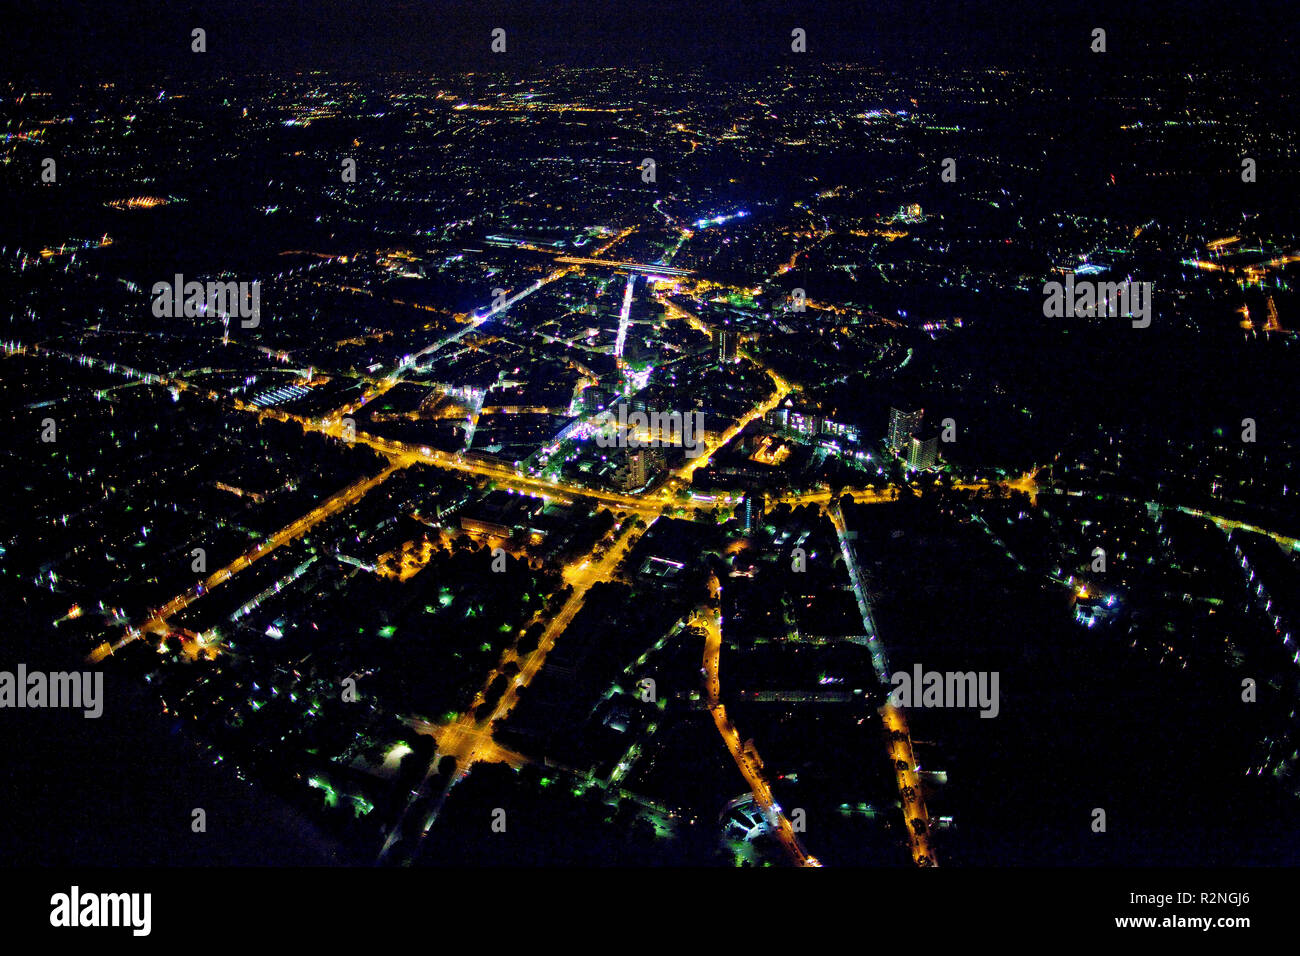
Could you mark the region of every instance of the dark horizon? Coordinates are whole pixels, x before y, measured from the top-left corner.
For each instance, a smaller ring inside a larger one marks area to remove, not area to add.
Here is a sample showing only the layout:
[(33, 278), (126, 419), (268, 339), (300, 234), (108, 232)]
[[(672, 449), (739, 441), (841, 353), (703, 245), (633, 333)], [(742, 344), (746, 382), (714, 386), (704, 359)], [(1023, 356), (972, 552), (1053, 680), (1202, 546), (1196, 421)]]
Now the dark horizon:
[[(1, 74), (52, 83), (100, 79), (149, 79), (203, 72), (226, 75), (321, 71), (348, 73), (520, 71), (554, 65), (691, 67), (722, 74), (766, 69), (776, 65), (964, 59), (972, 66), (1010, 68), (1025, 62), (1073, 66), (1089, 64), (1088, 38), (1094, 26), (1106, 29), (1111, 60), (1127, 69), (1234, 66), (1254, 72), (1294, 74), (1295, 21), (1288, 4), (1272, 0), (1249, 0), (1228, 10), (1208, 4), (1102, 3), (1064, 11), (1025, 1), (905, 2), (826, 4), (681, 0), (647, 7), (637, 4), (463, 2), (434, 7), (416, 2), (379, 5), (348, 0), (320, 4), (279, 2), (250, 7), (236, 2), (163, 5), (129, 2), (108, 10), (75, 4), (45, 5), (12, 18), (0, 38)], [(489, 52), (490, 32), (498, 26), (508, 31), (506, 55)], [(806, 30), (807, 56), (790, 55), (791, 29)], [(191, 29), (206, 30), (207, 53), (190, 52)]]

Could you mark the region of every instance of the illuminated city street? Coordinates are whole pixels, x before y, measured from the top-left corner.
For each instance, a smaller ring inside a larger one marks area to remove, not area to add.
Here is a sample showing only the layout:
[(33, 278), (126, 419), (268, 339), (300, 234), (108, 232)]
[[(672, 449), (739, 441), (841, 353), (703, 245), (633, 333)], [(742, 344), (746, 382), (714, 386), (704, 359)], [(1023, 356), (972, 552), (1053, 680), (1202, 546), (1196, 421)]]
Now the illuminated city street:
[[(70, 929), (275, 946), (350, 943), (311, 916), (323, 905), (366, 940), (409, 915), (477, 926), (543, 926), (579, 906), (578, 933), (623, 940), (650, 899), (650, 937), (693, 938), (779, 904), (805, 947), (854, 916), (824, 881), (844, 880), (910, 942), (953, 926), (979, 947), (1162, 928), (1226, 934), (1286, 923), (1272, 875), (1300, 863), (1300, 439), (1291, 386), (1300, 378), (1300, 98), (1293, 77), (1299, 19), (1286, 3), (1061, 5), (985, 0), (856, 4), (406, 3), (61, 5), (14, 8), (0, 34), (0, 288), (0, 481), (10, 506), (0, 513), (0, 715), (9, 741), (0, 850), (22, 889), (0, 903), (15, 938)], [(222, 878), (226, 914), (200, 923), (194, 887)]]

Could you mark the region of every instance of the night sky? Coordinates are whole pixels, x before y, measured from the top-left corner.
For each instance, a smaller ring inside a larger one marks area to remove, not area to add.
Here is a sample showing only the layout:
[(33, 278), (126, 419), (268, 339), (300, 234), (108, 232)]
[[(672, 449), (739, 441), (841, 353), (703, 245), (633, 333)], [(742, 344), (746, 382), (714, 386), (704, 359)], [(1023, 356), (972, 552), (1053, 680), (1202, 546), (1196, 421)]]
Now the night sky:
[[(702, 67), (722, 71), (765, 67), (789, 55), (790, 31), (795, 25), (808, 30), (808, 60), (872, 61), (956, 56), (975, 63), (1009, 65), (1031, 58), (1068, 63), (1087, 56), (1085, 39), (1095, 25), (1107, 28), (1110, 51), (1152, 61), (1229, 61), (1253, 68), (1293, 69), (1295, 5), (1277, 0), (1247, 0), (1231, 4), (1126, 2), (1044, 4), (1022, 0), (885, 0), (843, 3), (704, 0), (668, 0), (654, 3), (503, 0), (380, 3), (337, 0), (270, 3), (45, 3), (7, 14), (0, 49), (4, 72), (33, 74), (49, 80), (91, 74), (144, 78), (198, 68), (230, 73), (312, 69), (433, 72), (553, 63), (621, 64), (643, 62)], [(488, 52), (489, 32), (498, 25), (508, 30), (509, 64)], [(189, 50), (191, 28), (207, 30), (208, 52), (200, 63)]]

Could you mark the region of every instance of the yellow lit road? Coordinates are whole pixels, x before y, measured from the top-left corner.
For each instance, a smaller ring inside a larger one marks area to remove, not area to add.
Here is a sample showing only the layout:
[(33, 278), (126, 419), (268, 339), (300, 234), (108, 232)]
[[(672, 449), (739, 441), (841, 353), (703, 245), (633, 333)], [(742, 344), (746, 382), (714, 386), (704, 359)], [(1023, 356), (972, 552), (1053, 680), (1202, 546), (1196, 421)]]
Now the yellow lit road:
[[(360, 401), (323, 421), (255, 405), (236, 399), (231, 402), (236, 409), (259, 417), (295, 423), (345, 441), (352, 440), (369, 446), (402, 467), (419, 462), (488, 478), (504, 487), (566, 503), (562, 496), (589, 499), (616, 509), (646, 516), (659, 513), (679, 488), (686, 487), (695, 470), (703, 465), (752, 421), (776, 406), (792, 387), (771, 370), (766, 370), (776, 387), (773, 394), (715, 440), (706, 444), (703, 452), (687, 462), (656, 492), (636, 495), (620, 493), (522, 475), (508, 465), (425, 446), (418, 446), (379, 437), (357, 430), (350, 436), (345, 434), (343, 418), (396, 384), (389, 378), (371, 387)], [(198, 391), (183, 379), (159, 379), (160, 383), (183, 390)], [(724, 498), (711, 501), (695, 501), (692, 506), (703, 509), (722, 507), (728, 500)], [(206, 392), (208, 399), (220, 400), (218, 393)], [(624, 230), (610, 244), (625, 236), (631, 230)]]
[[(929, 819), (923, 800), (905, 714), (901, 709), (887, 703), (881, 710), (890, 764), (894, 769), (913, 861), (917, 866), (935, 866), (935, 859), (928, 839)], [(826, 508), (840, 542), (848, 575), (860, 612), (877, 676), (881, 683), (887, 687), (891, 684), (887, 660), (879, 636), (841, 510), (836, 503)], [(921, 820), (921, 833), (913, 824)]]
[[(152, 612), (141, 629), (130, 628), (116, 644), (102, 644), (88, 658), (97, 662), (132, 640), (168, 632), (167, 621), (207, 591), (217, 587), (258, 560), (356, 502), (397, 470), (420, 463), (486, 478), (503, 487), (567, 504), (581, 497), (647, 520), (647, 527), (674, 504), (674, 495), (690, 485), (694, 472), (752, 422), (774, 408), (796, 388), (756, 361), (773, 381), (774, 392), (682, 466), (657, 491), (630, 495), (522, 475), (507, 464), (382, 438), (344, 428), (343, 418), (394, 384), (399, 371), (373, 384), (359, 402), (322, 421), (233, 400), (237, 410), (301, 425), (341, 440), (362, 442), (389, 459), (378, 475), (354, 483), (205, 579), (204, 583)], [(599, 560), (593, 554), (562, 569), (564, 578), (574, 591), (547, 624), (536, 649), (521, 660), (508, 649), (465, 714), (446, 726), (413, 721), (412, 726), (435, 737), (438, 751), (423, 781), (406, 806), (408, 812), (444, 755), (456, 758), (457, 774), (447, 782), (443, 796), (476, 761), (497, 761), (518, 767), (525, 758), (495, 741), (492, 727), (512, 711), (520, 688), (528, 685), (540, 670), (550, 650), (580, 610), (591, 585), (609, 579), (640, 533), (625, 533)], [(697, 615), (706, 632), (704, 663), (710, 712), (726, 745), (778, 839), (797, 866), (821, 865), (804, 851), (773, 796), (756, 750), (743, 744), (721, 701), (718, 671), (721, 642), (720, 611), (709, 606)], [(903, 712), (887, 704), (882, 710), (913, 854), (916, 863), (934, 865), (928, 839), (928, 820)], [(560, 258), (567, 265), (515, 296), (525, 295), (584, 265), (685, 274), (685, 270), (606, 260), (599, 257), (634, 230), (622, 230), (588, 258)], [(519, 669), (489, 714), (480, 721), (473, 716), (490, 686), (512, 659)], [(823, 504), (842, 533), (842, 519), (828, 489), (779, 497), (776, 502)], [(844, 489), (854, 500), (865, 503), (895, 500), (899, 489)], [(707, 331), (700, 319), (663, 298), (666, 313)], [(1035, 473), (1000, 484), (1036, 496)], [(126, 370), (130, 374), (174, 388), (192, 390), (190, 383)], [(697, 508), (724, 507), (730, 499), (723, 497), (693, 502)], [(990, 483), (953, 484), (957, 490), (980, 490)], [(402, 828), (400, 824), (391, 830), (382, 853), (386, 853)], [(875, 652), (878, 648), (868, 610), (863, 612)], [(423, 827), (427, 831), (442, 804), (439, 800)], [(918, 834), (911, 824), (915, 820), (925, 821), (926, 829)], [(208, 399), (222, 400), (216, 392), (207, 391)], [(863, 606), (860, 581), (853, 581)], [(712, 583), (715, 595), (721, 590), (715, 578)], [(497, 309), (475, 321), (486, 321)]]
[[(422, 463), (488, 478), (504, 487), (554, 500), (559, 496), (587, 498), (619, 510), (646, 515), (659, 512), (661, 506), (642, 497), (612, 492), (522, 475), (509, 466), (425, 446), (416, 446), (355, 431), (353, 439), (374, 449), (403, 465)], [(296, 422), (342, 440), (347, 440), (341, 418), (330, 418), (322, 425), (310, 419), (282, 412), (265, 412), (267, 417)]]
[[(548, 653), (582, 607), (587, 592), (594, 584), (611, 579), (616, 567), (644, 532), (633, 529), (622, 535), (616, 544), (599, 560), (586, 559), (571, 564), (564, 569), (564, 581), (574, 589), (570, 596), (558, 613), (549, 621), (539, 641), (538, 648), (521, 661), (519, 673), (504, 693), (490, 716), (481, 723), (487, 727), (506, 716), (517, 701), (518, 688), (527, 685), (541, 668)], [(646, 531), (657, 518), (657, 514), (646, 521)], [(461, 719), (464, 724), (473, 718), (471, 713)], [(468, 761), (474, 757), (472, 753), (464, 755)], [(474, 704), (481, 702), (481, 692)], [(499, 669), (488, 680), (494, 679)]]
[[(1039, 488), (1035, 479), (1037, 473), (1036, 469), (1017, 478), (996, 482), (983, 481), (975, 482), (953, 482), (949, 487), (955, 491), (983, 491), (994, 487), (1023, 492), (1029, 496), (1032, 504), (1036, 503)], [(855, 488), (847, 487), (841, 490), (837, 498), (847, 495), (859, 504), (885, 503), (896, 500), (903, 486), (891, 483), (881, 487)], [(805, 504), (815, 504), (826, 505), (831, 503), (831, 492), (828, 488), (814, 491), (788, 492), (770, 499), (772, 504), (784, 503), (795, 507)]]
[(358, 502), (362, 497), (401, 467), (399, 463), (390, 463), (381, 472), (369, 478), (359, 480), (323, 502), (311, 511), (278, 531), (252, 549), (239, 556), (229, 564), (208, 576), (202, 584), (174, 598), (151, 614), (146, 624), (140, 629), (129, 629), (116, 644), (110, 645), (106, 642), (92, 651), (87, 660), (97, 662), (146, 633), (166, 633), (168, 620), (203, 594), (223, 584), (235, 575), (283, 545), (301, 536), (319, 523)]
[(672, 276), (685, 276), (693, 274), (693, 270), (664, 265), (610, 260), (589, 257), (561, 256), (554, 261), (565, 264), (601, 266), (620, 270)]
[(684, 320), (695, 330), (708, 334), (712, 334), (712, 328), (695, 314), (679, 306), (666, 297), (661, 297), (657, 300), (664, 306), (666, 316)]
[(473, 753), (475, 761), (505, 763), (517, 769), (530, 761), (522, 755), (493, 741), (489, 728), (479, 726), (467, 727), (458, 722), (441, 726), (417, 718), (406, 721), (416, 732), (433, 736), (440, 752), (451, 753), (457, 752)]
[[(406, 814), (433, 775), (438, 762), (444, 755), (456, 758), (457, 773), (447, 784), (444, 794), (478, 761), (514, 763), (518, 755), (500, 746), (493, 738), (493, 725), (507, 716), (517, 702), (519, 688), (527, 686), (541, 669), (548, 653), (582, 607), (587, 591), (598, 582), (610, 579), (621, 560), (659, 516), (657, 510), (647, 518), (644, 530), (631, 529), (624, 533), (602, 558), (594, 560), (594, 554), (573, 562), (563, 569), (564, 582), (574, 589), (559, 611), (548, 622), (534, 651), (522, 659), (518, 659), (513, 649), (507, 650), (497, 668), (490, 674), (469, 708), (457, 720), (445, 725), (429, 727), (428, 731), (436, 738), (437, 751), (421, 786), (407, 803)], [(503, 671), (508, 660), (516, 660), (519, 670), (489, 715), (480, 720), (473, 713), (486, 698), (488, 687)], [(382, 860), (402, 830), (401, 821), (390, 831), (380, 855)], [(426, 833), (435, 820), (441, 800), (421, 827)]]
[[(912, 751), (910, 734), (904, 712), (887, 702), (880, 710), (886, 731), (898, 736), (888, 740), (889, 756), (895, 772), (913, 859), (919, 865), (933, 865), (934, 855), (928, 839), (929, 827), (929, 818), (921, 793), (921, 783), (916, 771), (916, 762)], [(924, 823), (923, 832), (918, 833), (912, 822), (919, 819)]]
[[(762, 762), (753, 746), (744, 746), (720, 699), (719, 663), (721, 646), (721, 608), (710, 605), (698, 611), (696, 617), (706, 634), (703, 663), (709, 709), (718, 731), (750, 789), (773, 833), (797, 866), (820, 866), (819, 862), (802, 848), (789, 821), (781, 811), (764, 776)], [(721, 587), (714, 575), (710, 580), (711, 597), (720, 605)]]
[(689, 483), (696, 469), (705, 464), (720, 448), (724, 447), (755, 419), (761, 418), (778, 405), (783, 398), (791, 391), (791, 386), (773, 371), (769, 369), (767, 373), (774, 383), (775, 390), (765, 402), (755, 407), (712, 442), (706, 442), (704, 450), (693, 458), (688, 458), (684, 464), (674, 472), (671, 479), (660, 492), (663, 497), (670, 494), (675, 484), (684, 487)]

